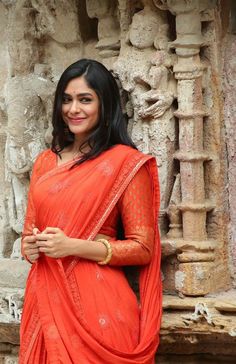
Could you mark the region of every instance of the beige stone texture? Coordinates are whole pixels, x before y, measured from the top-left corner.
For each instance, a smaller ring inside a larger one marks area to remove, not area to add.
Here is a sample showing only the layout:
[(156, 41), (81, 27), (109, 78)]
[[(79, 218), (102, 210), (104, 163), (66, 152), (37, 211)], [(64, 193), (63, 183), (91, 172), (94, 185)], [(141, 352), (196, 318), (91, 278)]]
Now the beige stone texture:
[(139, 149), (155, 156), (158, 164), (161, 195), (159, 223), (162, 246), (163, 306), (164, 310), (161, 333), (161, 343), (157, 359), (157, 363), (217, 363), (236, 362), (235, 340), (236, 332), (236, 251), (235, 246), (236, 206), (235, 191), (236, 175), (235, 148), (236, 27), (234, 2), (207, 0), (107, 0), (103, 1), (87, 0), (2, 0), (0, 4), (0, 232), (0, 363), (17, 363), (19, 344), (19, 326), (21, 317), (26, 276), (30, 266), (20, 257), (20, 241), (26, 206), (28, 186), (33, 163), (38, 153), (49, 145), (51, 140), (51, 119), (54, 90), (61, 73), (68, 65), (82, 57), (93, 58), (100, 61), (113, 72), (117, 79), (123, 100), (123, 108), (128, 117), (128, 131)]

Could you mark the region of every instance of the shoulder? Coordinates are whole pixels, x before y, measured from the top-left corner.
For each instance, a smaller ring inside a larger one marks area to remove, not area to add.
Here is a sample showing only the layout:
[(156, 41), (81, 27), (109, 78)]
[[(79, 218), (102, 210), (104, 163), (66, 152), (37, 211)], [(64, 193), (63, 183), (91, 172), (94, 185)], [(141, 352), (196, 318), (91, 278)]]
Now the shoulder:
[(47, 167), (52, 165), (56, 159), (56, 158), (55, 154), (50, 150), (52, 149), (46, 149), (38, 154), (34, 162), (33, 167), (33, 172), (36, 173), (40, 171), (41, 170), (47, 169)]
[(133, 147), (121, 144), (117, 144), (117, 145), (112, 146), (110, 150), (115, 152), (120, 155), (132, 156), (136, 156), (136, 157), (149, 159), (154, 158), (150, 155), (145, 154), (137, 149), (133, 148)]
[(45, 150), (44, 150), (37, 155), (34, 162), (34, 165), (37, 165), (52, 157), (54, 153), (49, 148)]

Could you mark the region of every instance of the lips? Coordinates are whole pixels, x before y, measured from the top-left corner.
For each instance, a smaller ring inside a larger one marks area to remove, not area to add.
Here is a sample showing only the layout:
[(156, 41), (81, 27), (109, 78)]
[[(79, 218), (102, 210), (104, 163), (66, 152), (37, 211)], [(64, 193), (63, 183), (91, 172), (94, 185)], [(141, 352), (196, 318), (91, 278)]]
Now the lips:
[(74, 119), (70, 118), (69, 119), (70, 124), (75, 125), (79, 125), (87, 118), (72, 118)]

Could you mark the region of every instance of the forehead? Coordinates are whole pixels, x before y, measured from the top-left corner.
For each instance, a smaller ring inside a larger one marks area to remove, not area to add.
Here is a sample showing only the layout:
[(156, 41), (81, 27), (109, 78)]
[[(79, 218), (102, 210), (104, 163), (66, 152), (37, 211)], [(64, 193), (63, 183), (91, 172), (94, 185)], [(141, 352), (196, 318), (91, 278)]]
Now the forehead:
[(69, 94), (88, 93), (93, 94), (91, 95), (96, 95), (95, 91), (91, 88), (88, 85), (84, 77), (82, 76), (80, 77), (75, 78), (71, 80), (70, 80), (65, 88), (64, 92)]

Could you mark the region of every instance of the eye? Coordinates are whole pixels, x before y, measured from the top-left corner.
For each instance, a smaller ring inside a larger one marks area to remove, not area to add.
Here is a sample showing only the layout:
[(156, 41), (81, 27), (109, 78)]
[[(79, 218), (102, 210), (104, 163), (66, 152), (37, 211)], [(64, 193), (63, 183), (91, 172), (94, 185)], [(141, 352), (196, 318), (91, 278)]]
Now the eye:
[(87, 97), (82, 97), (81, 99), (80, 97), (80, 102), (85, 103), (89, 103), (93, 100), (91, 98)]
[(71, 101), (71, 97), (68, 95), (63, 95), (62, 103), (65, 104), (70, 102)]

